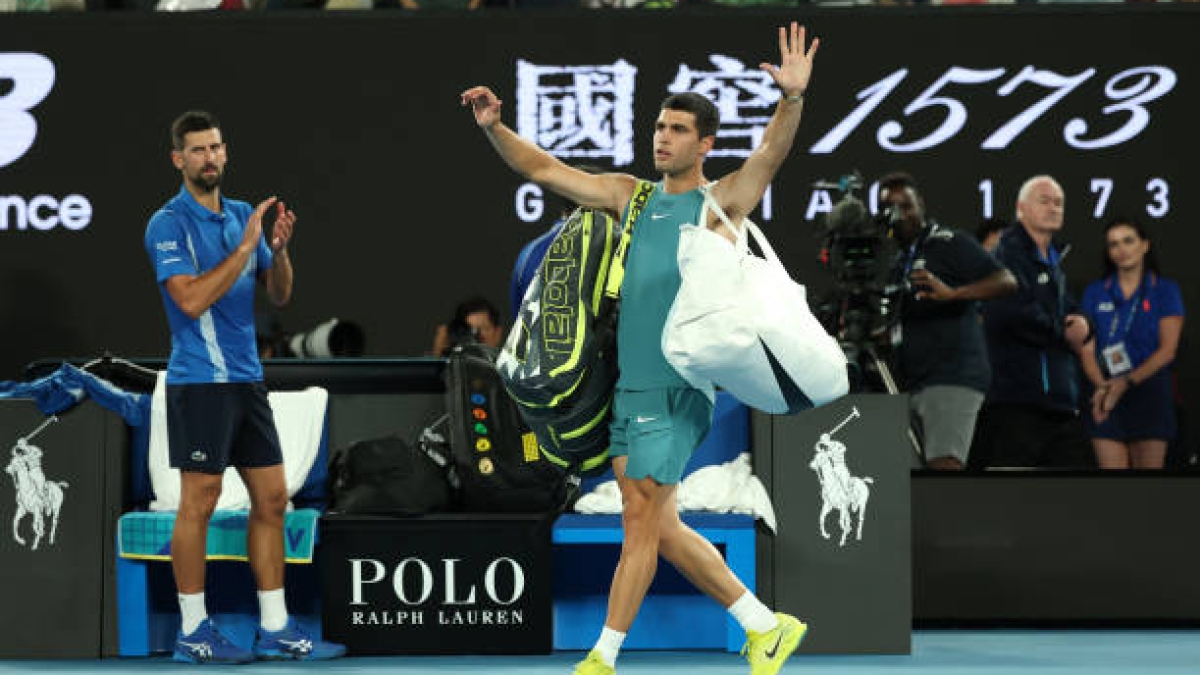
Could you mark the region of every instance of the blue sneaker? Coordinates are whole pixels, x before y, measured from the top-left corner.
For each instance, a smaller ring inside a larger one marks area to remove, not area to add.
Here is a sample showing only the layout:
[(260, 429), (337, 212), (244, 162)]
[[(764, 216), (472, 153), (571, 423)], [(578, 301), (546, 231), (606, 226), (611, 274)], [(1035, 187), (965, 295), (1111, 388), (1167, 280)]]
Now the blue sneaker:
[(185, 635), (180, 631), (177, 635), (173, 656), (174, 661), (197, 664), (234, 664), (247, 663), (254, 660), (254, 654), (236, 645), (221, 634), (211, 619), (206, 617), (192, 633)]
[(253, 647), (253, 653), (256, 658), (267, 660), (321, 660), (338, 658), (345, 654), (347, 648), (343, 645), (312, 638), (300, 628), (293, 618), (289, 618), (287, 625), (279, 631), (267, 631), (259, 627)]

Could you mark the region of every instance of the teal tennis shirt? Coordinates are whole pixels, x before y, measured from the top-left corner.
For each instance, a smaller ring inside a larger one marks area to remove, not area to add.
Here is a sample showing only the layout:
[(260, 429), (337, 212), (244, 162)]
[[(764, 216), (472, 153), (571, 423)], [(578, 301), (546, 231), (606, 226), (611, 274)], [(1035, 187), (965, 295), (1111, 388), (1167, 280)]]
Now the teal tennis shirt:
[(703, 193), (698, 189), (678, 194), (666, 194), (660, 182), (635, 224), (622, 287), (617, 339), (620, 376), (616, 387), (623, 389), (642, 390), (690, 386), (667, 361), (662, 351), (661, 342), (667, 316), (681, 284), (677, 255), (681, 225), (697, 223), (703, 203)]

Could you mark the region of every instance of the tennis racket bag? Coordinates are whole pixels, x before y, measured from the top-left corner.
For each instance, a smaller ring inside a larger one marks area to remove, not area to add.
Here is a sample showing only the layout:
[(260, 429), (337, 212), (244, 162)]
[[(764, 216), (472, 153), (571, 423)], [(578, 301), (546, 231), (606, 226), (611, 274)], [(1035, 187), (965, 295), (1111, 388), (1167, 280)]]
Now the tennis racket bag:
[(535, 436), (541, 453), (554, 464), (577, 476), (597, 475), (607, 470), (612, 396), (617, 376), (616, 333), (620, 288), (624, 273), (624, 262), (635, 222), (656, 187), (654, 183), (640, 180), (626, 211), (624, 226), (602, 211), (580, 208), (570, 215), (544, 257), (536, 277), (527, 290), (517, 320), (497, 359), (497, 369), (519, 412)]

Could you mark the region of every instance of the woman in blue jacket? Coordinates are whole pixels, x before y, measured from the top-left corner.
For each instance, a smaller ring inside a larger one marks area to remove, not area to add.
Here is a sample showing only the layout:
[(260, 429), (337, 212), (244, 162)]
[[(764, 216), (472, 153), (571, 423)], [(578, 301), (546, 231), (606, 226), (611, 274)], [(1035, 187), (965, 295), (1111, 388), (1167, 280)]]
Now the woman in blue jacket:
[(1176, 436), (1171, 369), (1180, 337), (1184, 312), (1178, 284), (1161, 276), (1148, 232), (1142, 224), (1130, 218), (1117, 218), (1105, 226), (1104, 276), (1087, 286), (1082, 305), (1095, 327), (1095, 337), (1081, 352), (1083, 369), (1094, 388), (1090, 415), (1085, 415), (1085, 428), (1092, 441), (1099, 466), (1104, 469), (1158, 469), (1163, 467), (1168, 441)]

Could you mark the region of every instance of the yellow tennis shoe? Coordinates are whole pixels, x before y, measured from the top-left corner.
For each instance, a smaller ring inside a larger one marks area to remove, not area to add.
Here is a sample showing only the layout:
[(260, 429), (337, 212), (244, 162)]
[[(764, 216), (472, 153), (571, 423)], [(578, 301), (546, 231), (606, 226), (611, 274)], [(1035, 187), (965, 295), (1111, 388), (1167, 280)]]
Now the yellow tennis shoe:
[[(779, 624), (775, 628), (762, 634), (747, 630), (747, 641), (741, 652), (746, 656), (751, 668), (751, 675), (775, 675), (786, 660), (802, 642), (808, 630), (807, 624), (788, 614), (776, 613)], [(583, 671), (590, 673), (603, 671)]]
[(599, 654), (596, 650), (590, 651), (585, 660), (576, 665), (572, 675), (615, 675), (615, 669), (603, 662)]

